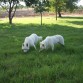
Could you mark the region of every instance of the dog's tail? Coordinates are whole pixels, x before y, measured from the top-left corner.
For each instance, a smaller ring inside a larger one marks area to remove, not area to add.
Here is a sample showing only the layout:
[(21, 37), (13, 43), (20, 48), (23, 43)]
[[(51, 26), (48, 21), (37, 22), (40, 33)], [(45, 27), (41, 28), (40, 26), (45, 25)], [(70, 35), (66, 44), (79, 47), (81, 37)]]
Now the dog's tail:
[(39, 39), (40, 42), (42, 40), (42, 36), (39, 36), (38, 40)]

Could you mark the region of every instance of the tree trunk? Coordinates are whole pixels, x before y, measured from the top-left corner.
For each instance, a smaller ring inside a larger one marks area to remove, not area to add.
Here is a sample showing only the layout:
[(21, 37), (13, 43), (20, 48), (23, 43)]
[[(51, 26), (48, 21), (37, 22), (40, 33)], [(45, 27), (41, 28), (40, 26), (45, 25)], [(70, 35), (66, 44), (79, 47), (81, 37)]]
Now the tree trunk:
[(9, 15), (9, 23), (12, 24), (12, 11), (11, 2), (10, 2), (9, 13), (8, 11)]
[(59, 17), (62, 17), (60, 12), (58, 12)]
[(12, 24), (12, 13), (11, 15), (12, 12), (10, 8), (9, 13), (9, 23)]
[(59, 17), (63, 17), (61, 15), (61, 8), (59, 6), (58, 11), (58, 13)]
[(56, 21), (57, 19), (57, 11), (58, 5), (57, 4), (57, 0), (56, 1)]
[[(9, 13), (8, 11), (9, 15), (9, 23), (12, 24), (12, 20), (15, 14), (17, 7), (17, 2), (14, 3), (14, 1), (12, 5), (12, 2), (9, 2), (10, 6), (9, 9)], [(14, 8), (14, 12), (13, 10)], [(13, 12), (12, 13), (12, 11), (13, 11)]]
[(13, 18), (9, 17), (9, 24), (12, 24), (12, 19)]
[(41, 26), (42, 24), (42, 12), (40, 13), (41, 15)]

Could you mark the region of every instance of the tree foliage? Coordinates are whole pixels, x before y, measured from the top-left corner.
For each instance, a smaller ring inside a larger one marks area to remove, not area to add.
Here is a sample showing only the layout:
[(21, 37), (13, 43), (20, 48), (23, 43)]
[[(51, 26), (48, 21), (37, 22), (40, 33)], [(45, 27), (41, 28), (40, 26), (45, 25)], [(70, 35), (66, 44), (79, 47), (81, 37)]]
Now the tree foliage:
[(42, 0), (42, 6), (41, 8), (41, 4), (40, 0), (24, 0), (27, 6), (32, 6), (33, 4), (36, 12), (40, 12), (47, 11), (48, 10), (49, 2), (48, 0)]
[(38, 0), (24, 0), (27, 6), (31, 6), (33, 4), (37, 4)]
[(49, 11), (49, 9), (48, 5), (49, 5), (48, 1), (43, 0), (42, 4), (39, 0), (37, 3), (34, 8), (36, 12), (40, 12), (40, 13), (45, 11)]
[(67, 0), (65, 1), (66, 5), (66, 9), (67, 9), (72, 12), (76, 7), (77, 9), (77, 7), (76, 3), (81, 0)]

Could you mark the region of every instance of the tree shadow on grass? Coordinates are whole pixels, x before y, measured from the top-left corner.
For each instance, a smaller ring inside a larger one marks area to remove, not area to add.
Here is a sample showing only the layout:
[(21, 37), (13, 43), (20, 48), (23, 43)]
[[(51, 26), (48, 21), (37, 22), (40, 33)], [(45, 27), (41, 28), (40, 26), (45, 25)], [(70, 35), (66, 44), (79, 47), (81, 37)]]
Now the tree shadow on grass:
[(11, 25), (8, 23), (0, 23), (0, 29), (5, 29), (3, 28), (9, 29), (7, 28), (12, 28), (13, 25)]
[[(52, 35), (56, 34), (54, 35), (58, 34), (65, 35), (71, 35), (75, 33), (76, 31), (79, 35), (80, 32), (82, 32), (83, 28), (77, 28), (73, 26), (74, 27), (65, 25), (63, 26), (64, 25), (52, 24), (43, 24), (42, 26), (38, 24), (11, 24), (13, 25), (7, 24), (0, 24), (0, 30), (1, 28), (0, 33), (1, 31), (5, 32), (3, 31), (4, 29), (9, 32), (6, 33), (10, 33), (8, 34), (13, 33), (10, 35), (14, 35), (17, 36), (15, 35), (19, 36), (17, 35), (24, 37), (25, 35), (25, 37), (33, 33), (37, 33), (39, 35), (44, 35), (45, 36)], [(74, 21), (76, 22), (70, 22), (73, 23), (77, 24), (82, 25), (82, 22)], [(5, 35), (7, 34), (2, 34)], [(79, 33), (78, 31), (79, 29)]]
[(73, 19), (70, 21), (68, 21), (66, 22), (71, 23), (77, 25), (83, 25), (83, 20), (80, 20), (72, 21), (74, 19), (83, 19), (83, 17), (62, 17), (62, 19)]
[[(81, 45), (82, 40), (83, 30), (83, 28), (77, 28), (69, 26), (64, 25), (66, 26), (55, 24), (44, 24), (41, 26), (37, 24), (15, 24), (11, 25), (7, 24), (0, 24), (0, 33), (1, 41), (2, 43), (0, 44), (3, 44), (3, 40), (7, 42), (12, 42), (10, 41), (16, 42), (11, 44), (15, 44), (16, 43), (21, 46), (26, 36), (28, 36), (33, 33), (35, 33), (41, 36), (43, 36), (43, 39), (47, 38), (45, 37), (47, 36), (59, 34), (63, 36), (64, 36), (65, 42), (67, 44), (71, 43), (69, 44), (72, 45), (73, 43), (73, 46), (79, 45), (79, 41)], [(8, 34), (8, 38), (4, 39), (6, 37), (7, 37)], [(79, 38), (80, 36), (80, 40)]]
[(71, 23), (77, 25), (83, 25), (83, 21), (71, 21), (73, 22), (68, 21), (66, 22)]
[(71, 16), (73, 17), (68, 16), (64, 17), (63, 15), (62, 19), (83, 19), (83, 17), (75, 17)]

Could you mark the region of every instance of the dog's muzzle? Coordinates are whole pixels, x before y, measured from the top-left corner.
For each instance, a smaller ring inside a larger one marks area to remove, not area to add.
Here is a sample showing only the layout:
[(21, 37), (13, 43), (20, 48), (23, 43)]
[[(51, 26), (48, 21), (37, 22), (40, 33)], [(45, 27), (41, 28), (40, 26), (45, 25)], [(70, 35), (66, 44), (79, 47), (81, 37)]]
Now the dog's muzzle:
[(25, 51), (25, 53), (28, 52), (29, 49), (22, 49), (24, 53)]

